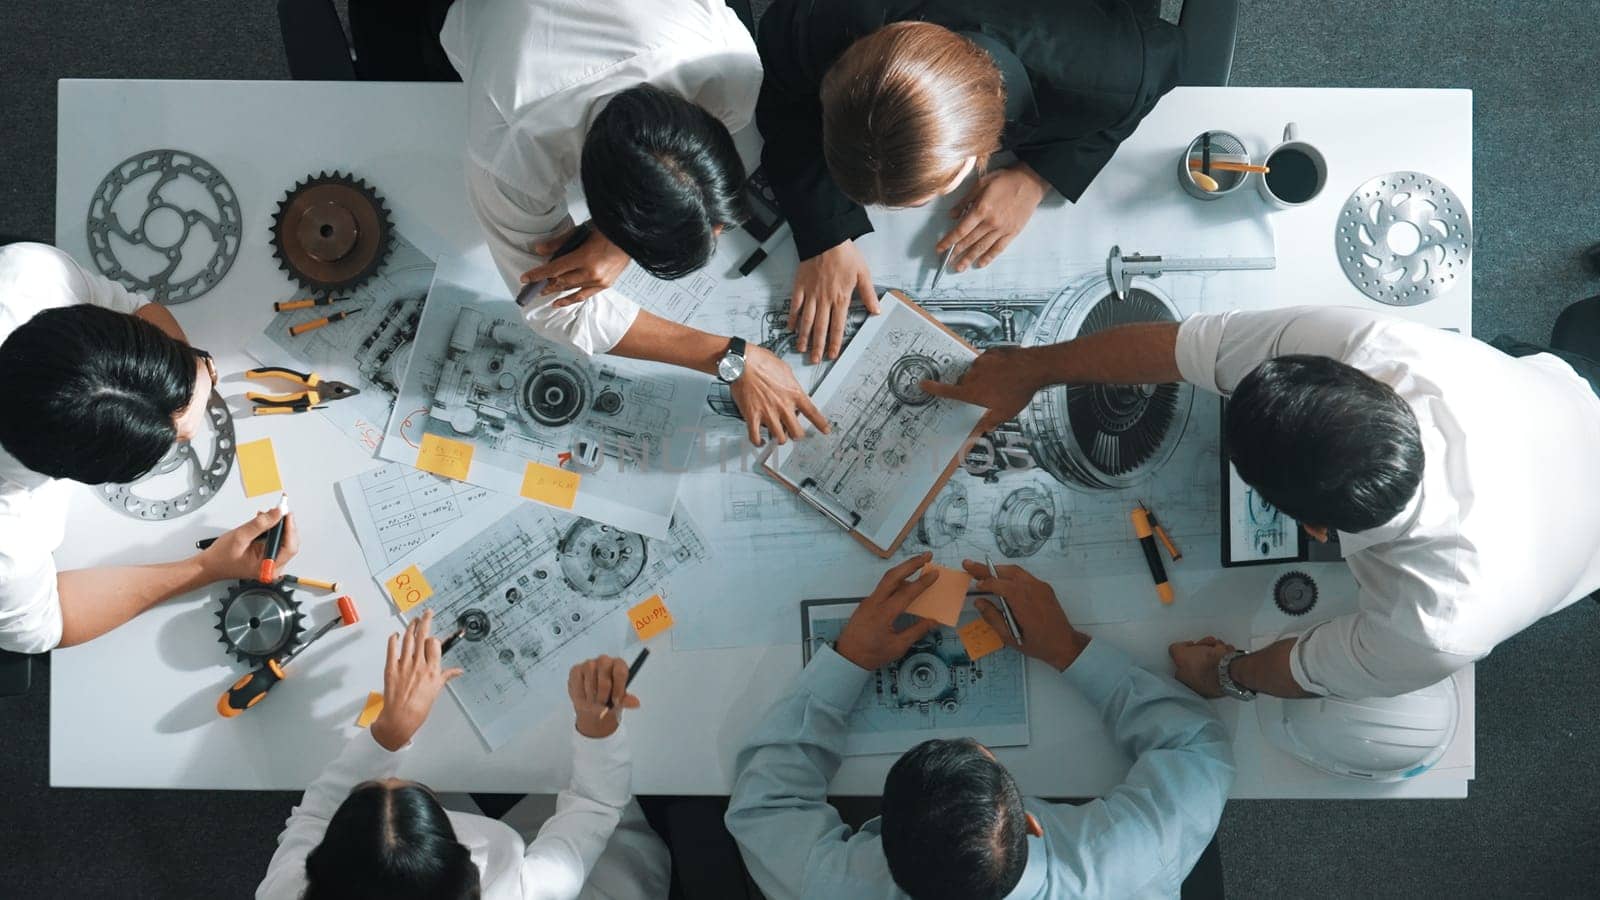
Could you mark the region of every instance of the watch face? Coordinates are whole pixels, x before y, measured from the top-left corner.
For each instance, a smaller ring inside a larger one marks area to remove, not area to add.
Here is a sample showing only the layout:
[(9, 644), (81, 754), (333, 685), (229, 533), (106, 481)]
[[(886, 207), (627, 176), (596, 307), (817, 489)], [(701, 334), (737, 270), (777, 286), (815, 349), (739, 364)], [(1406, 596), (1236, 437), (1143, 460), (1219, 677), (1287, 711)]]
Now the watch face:
[(730, 354), (725, 356), (718, 362), (718, 373), (721, 380), (730, 383), (739, 379), (744, 372), (745, 360), (741, 357)]

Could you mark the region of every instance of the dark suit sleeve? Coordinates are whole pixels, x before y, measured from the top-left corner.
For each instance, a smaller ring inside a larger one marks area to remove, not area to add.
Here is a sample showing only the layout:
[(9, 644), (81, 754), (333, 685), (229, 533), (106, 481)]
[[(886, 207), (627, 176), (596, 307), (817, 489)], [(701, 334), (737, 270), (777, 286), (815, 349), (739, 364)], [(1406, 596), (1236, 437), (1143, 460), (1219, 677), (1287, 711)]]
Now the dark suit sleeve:
[(808, 259), (844, 241), (873, 231), (865, 211), (838, 188), (827, 170), (822, 153), (820, 82), (827, 67), (850, 41), (849, 27), (809, 0), (779, 0), (764, 14), (759, 29), (758, 44), (765, 76), (756, 109), (756, 120), (763, 139), (762, 165), (786, 219), (790, 222), (800, 259)]
[(1123, 140), (1134, 132), (1137, 121), (1128, 126), (1105, 130), (1078, 138), (1018, 146), (1015, 150), (1018, 159), (1026, 163), (1069, 201), (1077, 202), (1090, 184), (1110, 160)]

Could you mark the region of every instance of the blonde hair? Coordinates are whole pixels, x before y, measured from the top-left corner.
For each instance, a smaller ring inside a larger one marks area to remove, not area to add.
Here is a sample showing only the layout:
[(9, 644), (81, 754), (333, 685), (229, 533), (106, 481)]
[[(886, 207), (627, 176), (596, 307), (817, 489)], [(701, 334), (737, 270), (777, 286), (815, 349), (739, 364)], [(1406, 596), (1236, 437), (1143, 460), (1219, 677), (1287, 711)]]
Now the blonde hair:
[(941, 26), (924, 22), (894, 23), (854, 42), (826, 72), (821, 85), (823, 154), (828, 168), (840, 190), (862, 205), (909, 206), (935, 196), (955, 178), (968, 157), (976, 157), (979, 169), (998, 148), (1004, 125), (1004, 88), (1000, 73), (990, 56), (974, 42)]

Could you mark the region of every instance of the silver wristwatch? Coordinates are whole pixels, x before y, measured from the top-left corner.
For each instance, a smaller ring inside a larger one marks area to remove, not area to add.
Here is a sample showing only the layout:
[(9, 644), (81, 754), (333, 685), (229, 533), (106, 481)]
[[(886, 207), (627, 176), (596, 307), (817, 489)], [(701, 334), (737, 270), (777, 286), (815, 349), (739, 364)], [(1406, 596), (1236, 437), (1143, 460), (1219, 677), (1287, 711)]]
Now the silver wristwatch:
[(1244, 651), (1235, 650), (1223, 656), (1219, 661), (1217, 668), (1218, 679), (1220, 687), (1224, 695), (1240, 701), (1251, 701), (1258, 695), (1256, 691), (1240, 687), (1231, 677), (1230, 672), (1232, 661), (1241, 656), (1246, 655)]
[(740, 379), (745, 372), (746, 358), (746, 341), (738, 337), (732, 337), (723, 357), (717, 363), (717, 376), (724, 383), (731, 384)]

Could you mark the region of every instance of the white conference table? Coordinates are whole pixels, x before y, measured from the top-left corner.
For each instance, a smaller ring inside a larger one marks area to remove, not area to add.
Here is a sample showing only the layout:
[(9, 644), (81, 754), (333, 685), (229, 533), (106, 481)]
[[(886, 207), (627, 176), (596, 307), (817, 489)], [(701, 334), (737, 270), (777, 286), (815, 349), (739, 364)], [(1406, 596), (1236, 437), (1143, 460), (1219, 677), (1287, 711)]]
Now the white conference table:
[[(52, 667), (51, 782), (53, 786), (299, 790), (310, 782), (354, 732), (353, 722), (368, 691), (380, 688), (385, 639), (399, 621), (366, 570), (331, 486), (376, 464), (317, 415), (234, 420), (239, 441), (270, 435), (304, 535), (293, 572), (336, 581), (360, 603), (363, 625), (334, 633), (296, 661), (290, 676), (263, 705), (232, 721), (217, 717), (215, 699), (239, 675), (213, 630), (219, 586), (167, 602), (90, 645), (56, 651)], [(269, 250), (270, 215), (285, 190), (311, 172), (351, 169), (380, 187), (402, 233), (425, 227), (459, 253), (481, 243), (464, 198), (461, 160), (465, 104), (460, 85), (63, 80), (59, 86), (57, 244), (87, 263), (84, 223), (91, 193), (107, 171), (133, 153), (165, 146), (194, 152), (217, 166), (237, 190), (244, 216), (245, 246), (218, 288), (172, 310), (197, 346), (212, 350), (224, 374), (254, 366), (241, 347), (272, 317), (270, 303), (292, 291)], [(1377, 307), (1348, 284), (1332, 254), (1334, 217), (1351, 190), (1373, 175), (1414, 168), (1439, 177), (1471, 204), (1471, 93), (1466, 91), (1183, 88), (1165, 98), (1118, 154), (1090, 191), (1177, 191), (1172, 170), (1180, 147), (1202, 130), (1224, 128), (1243, 136), (1257, 155), (1276, 142), (1291, 119), (1330, 159), (1329, 187), (1307, 207), (1273, 214), (1279, 267), (1269, 274), (1283, 303), (1320, 302)], [(797, 645), (674, 652), (669, 633), (650, 642), (655, 652), (638, 691), (646, 703), (626, 719), (635, 749), (634, 782), (637, 793), (727, 793), (738, 743), (800, 668)], [(409, 753), (403, 774), (447, 791), (554, 792), (567, 783), (569, 712), (555, 712), (495, 753), (487, 753), (454, 701), (443, 697)], [(1035, 662), (1030, 680), (1031, 746), (997, 751), (1029, 794), (1091, 797), (1119, 783), (1130, 762), (1113, 746), (1089, 705)], [(1216, 708), (1235, 734), (1238, 798), (1462, 797), (1472, 776), (1473, 696), (1470, 671), (1462, 677), (1465, 717), (1447, 767), (1392, 786), (1337, 779), (1303, 767), (1264, 743), (1248, 705), (1219, 701)], [(1163, 672), (1168, 642), (1214, 633), (1241, 645), (1292, 625), (1264, 599), (1283, 565), (1193, 575), (1173, 571), (1181, 596), (1205, 595), (1222, 600), (1173, 608), (1170, 618), (1087, 628)], [(61, 568), (156, 561), (191, 553), (193, 541), (236, 525), (272, 498), (247, 499), (233, 475), (221, 494), (196, 513), (160, 524), (126, 519), (80, 490), (57, 561)], [(1471, 275), (1449, 294), (1402, 314), (1434, 325), (1471, 332)], [(832, 784), (837, 794), (878, 794), (893, 756), (849, 758)], [(1317, 567), (1324, 597), (1318, 616), (1349, 608), (1354, 588), (1342, 564)], [(1243, 215), (1266, 214), (1254, 196), (1227, 200)], [(318, 624), (331, 616), (331, 601), (317, 600), (309, 613)], [(222, 393), (235, 396), (245, 389), (225, 376)], [(755, 136), (741, 134), (741, 147), (753, 151)]]

